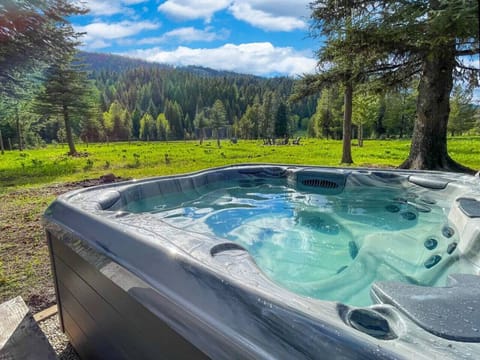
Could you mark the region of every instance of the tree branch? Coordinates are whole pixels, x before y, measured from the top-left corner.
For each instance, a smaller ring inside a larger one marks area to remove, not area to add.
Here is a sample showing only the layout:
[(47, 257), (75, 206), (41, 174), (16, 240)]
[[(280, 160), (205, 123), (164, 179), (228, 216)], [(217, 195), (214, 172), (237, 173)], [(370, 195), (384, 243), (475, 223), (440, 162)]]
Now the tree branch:
[(480, 53), (480, 48), (478, 48), (474, 49), (458, 50), (455, 53), (456, 56), (462, 56), (475, 55)]
[(457, 62), (457, 67), (458, 67), (464, 70), (476, 71), (480, 71), (480, 69), (462, 65), (458, 63)]

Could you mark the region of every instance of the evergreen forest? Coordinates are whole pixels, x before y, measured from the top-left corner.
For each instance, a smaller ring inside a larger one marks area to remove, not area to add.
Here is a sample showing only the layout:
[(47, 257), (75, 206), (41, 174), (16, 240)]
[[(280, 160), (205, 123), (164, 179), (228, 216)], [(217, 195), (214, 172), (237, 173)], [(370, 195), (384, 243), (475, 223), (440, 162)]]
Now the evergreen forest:
[[(289, 99), (298, 80), (286, 77), (266, 78), (196, 67), (176, 68), (113, 55), (81, 52), (74, 62), (87, 76), (87, 91), (81, 95), (85, 98), (79, 111), (72, 111), (72, 130), (75, 141), (90, 142), (145, 140), (181, 140), (209, 138), (213, 137), (251, 139), (279, 138), (301, 136), (331, 139), (342, 139), (343, 95), (340, 87), (325, 89), (318, 94), (293, 102)], [(12, 98), (2, 98), (1, 106), (0, 129), (5, 147), (15, 149), (52, 143), (66, 142), (65, 127), (61, 118), (55, 111), (45, 110), (39, 105), (49, 68), (36, 74), (20, 96)], [(354, 97), (353, 118), (353, 131), (361, 147), (363, 138), (402, 138), (411, 136), (415, 118), (416, 95), (415, 84), (410, 87), (374, 94), (359, 91)], [(452, 92), (449, 131), (452, 136), (466, 134), (478, 134), (480, 130), (476, 109), (472, 102), (472, 92), (459, 85)]]

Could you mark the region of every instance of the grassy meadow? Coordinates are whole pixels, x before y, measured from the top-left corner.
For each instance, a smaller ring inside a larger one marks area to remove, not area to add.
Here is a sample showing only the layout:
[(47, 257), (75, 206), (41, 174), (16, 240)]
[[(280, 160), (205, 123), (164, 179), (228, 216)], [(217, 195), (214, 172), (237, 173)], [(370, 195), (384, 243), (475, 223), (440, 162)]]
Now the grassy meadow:
[[(302, 139), (299, 145), (290, 145), (264, 146), (262, 141), (240, 141), (236, 144), (232, 144), (228, 141), (222, 141), (222, 147), (218, 148), (215, 140), (205, 141), (202, 146), (196, 141), (111, 143), (107, 144), (77, 144), (77, 150), (84, 156), (74, 157), (67, 156), (67, 147), (62, 145), (50, 146), (40, 149), (20, 151), (6, 151), (4, 155), (0, 155), (0, 193), (14, 188), (52, 183), (96, 178), (106, 173), (111, 173), (126, 178), (138, 178), (187, 172), (212, 167), (236, 163), (276, 163), (338, 166), (341, 158), (341, 141), (310, 139)], [(363, 147), (352, 146), (353, 166), (364, 167), (396, 167), (408, 156), (410, 140), (366, 140)], [(450, 155), (459, 162), (474, 169), (480, 169), (480, 137), (459, 137), (450, 139), (448, 144)]]

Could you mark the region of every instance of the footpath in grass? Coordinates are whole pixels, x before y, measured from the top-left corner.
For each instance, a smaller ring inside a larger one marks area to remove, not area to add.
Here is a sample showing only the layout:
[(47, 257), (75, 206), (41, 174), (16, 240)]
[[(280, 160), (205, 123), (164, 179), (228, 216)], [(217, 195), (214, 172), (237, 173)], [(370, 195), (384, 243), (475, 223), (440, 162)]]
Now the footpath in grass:
[[(47, 248), (40, 219), (48, 204), (59, 194), (96, 182), (84, 179), (97, 179), (108, 172), (124, 178), (137, 178), (182, 173), (218, 166), (239, 163), (276, 163), (339, 166), (341, 141), (302, 140), (300, 145), (264, 146), (262, 141), (240, 141), (237, 145), (224, 141), (221, 148), (216, 147), (216, 141), (206, 141), (202, 146), (195, 142), (147, 142), (81, 145), (77, 148), (84, 156), (74, 158), (66, 156), (66, 149), (60, 146), (26, 151), (8, 151), (0, 158), (0, 303), (20, 294), (34, 312), (47, 307), (55, 301)], [(396, 167), (406, 158), (410, 145), (408, 141), (392, 140), (388, 141), (365, 141), (364, 147), (351, 147), (355, 167)], [(480, 138), (459, 138), (449, 141), (450, 154), (455, 160), (475, 169), (480, 169)]]

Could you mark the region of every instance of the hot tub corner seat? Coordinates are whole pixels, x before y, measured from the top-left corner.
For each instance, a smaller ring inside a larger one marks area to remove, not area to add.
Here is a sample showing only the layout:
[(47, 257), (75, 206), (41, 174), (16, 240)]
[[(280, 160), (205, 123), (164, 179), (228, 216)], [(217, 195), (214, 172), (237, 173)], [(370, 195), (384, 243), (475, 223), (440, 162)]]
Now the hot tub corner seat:
[(476, 275), (460, 274), (448, 275), (447, 285), (443, 287), (426, 287), (397, 282), (378, 282), (373, 284), (371, 290), (371, 296), (378, 303), (390, 304), (406, 315), (415, 323), (432, 334), (449, 340), (465, 342), (480, 342), (480, 277)]

